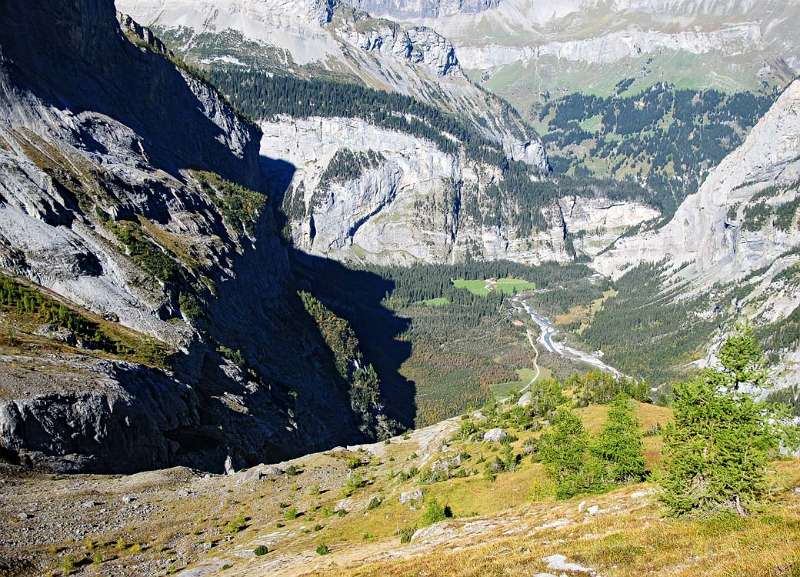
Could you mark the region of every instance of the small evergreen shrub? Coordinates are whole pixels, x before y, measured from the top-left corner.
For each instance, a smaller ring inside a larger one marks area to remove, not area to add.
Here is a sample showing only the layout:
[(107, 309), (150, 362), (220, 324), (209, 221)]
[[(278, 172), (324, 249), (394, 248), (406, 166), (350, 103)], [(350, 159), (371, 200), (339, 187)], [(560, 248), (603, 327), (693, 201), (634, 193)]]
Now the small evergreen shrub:
[(432, 499), (428, 503), (425, 510), (421, 516), (420, 523), (423, 527), (432, 525), (436, 523), (452, 517), (452, 512), (449, 506), (445, 505), (445, 506), (440, 505), (436, 499)]
[(247, 526), (246, 519), (243, 515), (240, 515), (235, 518), (227, 523), (224, 529), (225, 534), (233, 535), (241, 531)]
[(606, 477), (609, 481), (618, 482), (640, 481), (644, 478), (646, 471), (643, 453), (644, 447), (639, 423), (634, 413), (633, 404), (625, 395), (619, 395), (611, 404), (606, 422), (592, 447), (592, 451), (604, 464), (606, 471)]

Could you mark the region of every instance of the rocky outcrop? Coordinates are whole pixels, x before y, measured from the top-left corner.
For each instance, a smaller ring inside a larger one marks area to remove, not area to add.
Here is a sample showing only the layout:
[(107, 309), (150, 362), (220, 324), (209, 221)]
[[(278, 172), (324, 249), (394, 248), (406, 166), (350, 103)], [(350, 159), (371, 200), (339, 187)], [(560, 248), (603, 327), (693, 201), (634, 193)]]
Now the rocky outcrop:
[(351, 0), (350, 3), (361, 9), (376, 15), (401, 19), (406, 18), (432, 18), (462, 14), (477, 14), (500, 5), (500, 0), (427, 0), (419, 1), (397, 0)]
[(140, 43), (157, 53), (169, 57), (175, 56), (160, 39), (148, 28), (144, 27), (139, 24), (130, 16), (122, 13), (118, 13), (117, 18), (121, 28), (126, 34), (130, 34), (136, 43)]
[(725, 52), (736, 53), (756, 48), (761, 45), (761, 29), (757, 24), (747, 23), (707, 32), (693, 30), (671, 33), (652, 30), (627, 30), (584, 39), (549, 42), (531, 46), (507, 46), (495, 44), (480, 46), (467, 46), (460, 48), (459, 52), (471, 68), (485, 69), (517, 63), (526, 64), (548, 57), (571, 62), (607, 65), (626, 59), (667, 52), (683, 52), (694, 55)]
[(643, 223), (652, 221), (661, 215), (657, 210), (643, 203), (630, 201), (612, 201), (604, 197), (588, 198), (574, 196), (560, 198), (558, 202), (566, 229), (572, 237), (574, 247), (578, 254), (594, 257), (612, 245), (619, 237)]
[[(263, 123), (262, 152), (288, 160), (296, 169), (283, 202), (295, 246), (305, 251), (344, 261), (356, 260), (379, 263), (452, 262), (470, 257), (485, 259), (504, 258), (520, 262), (572, 261), (576, 247), (580, 254), (593, 255), (610, 245), (624, 230), (657, 216), (658, 212), (638, 202), (612, 202), (602, 195), (567, 197), (548, 203), (541, 209), (544, 226), (537, 225), (528, 232), (513, 224), (526, 210), (512, 197), (499, 208), (489, 192), (503, 177), (499, 167), (469, 159), (464, 154), (443, 152), (431, 141), (380, 128), (358, 119), (314, 118), (292, 121), (281, 118)], [(343, 149), (381, 155), (381, 165), (371, 169), (356, 178), (347, 178), (330, 186), (321, 181), (336, 154)]]
[(93, 471), (102, 472), (132, 472), (157, 468), (178, 460), (181, 448), (178, 440), (182, 431), (190, 430), (199, 424), (199, 400), (194, 390), (162, 372), (137, 365), (99, 361), (83, 357), (54, 356), (0, 357), (0, 447), (20, 464), (63, 472)]
[(338, 375), (326, 343), (293, 290), (289, 259), (268, 204), (272, 189), (265, 171), (271, 160), (259, 155), (260, 130), (232, 110), (214, 88), (168, 61), (155, 41), (144, 46), (134, 24), (121, 31), (112, 0), (82, 0), (70, 4), (12, 1), (0, 5), (0, 49), (0, 272), (31, 281), (52, 297), (115, 325), (132, 339), (154, 337), (176, 352), (164, 362), (168, 370), (115, 361), (112, 347), (99, 362), (95, 351), (72, 348), (68, 355), (57, 332), (14, 328), (54, 355), (44, 366), (12, 372), (27, 356), (11, 338), (0, 381), (0, 442), (3, 457), (59, 470), (124, 471), (181, 464), (220, 471), (226, 461), (237, 467), (374, 437), (378, 431), (360, 430), (362, 419), (350, 403), (349, 383)]
[(355, 25), (339, 31), (352, 43), (367, 52), (377, 52), (406, 60), (412, 64), (420, 64), (432, 69), (440, 76), (461, 73), (454, 47), (449, 41), (429, 28), (417, 26), (407, 28), (386, 20), (373, 20), (363, 14)]

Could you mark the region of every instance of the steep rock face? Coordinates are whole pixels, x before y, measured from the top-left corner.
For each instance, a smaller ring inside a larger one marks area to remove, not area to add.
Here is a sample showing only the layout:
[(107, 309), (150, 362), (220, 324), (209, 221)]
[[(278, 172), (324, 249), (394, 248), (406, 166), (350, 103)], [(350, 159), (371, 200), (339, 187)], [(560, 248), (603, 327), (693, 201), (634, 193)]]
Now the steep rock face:
[[(82, 0), (69, 4), (13, 1), (0, 5), (0, 172), (0, 272), (35, 282), (55, 296), (128, 329), (157, 338), (177, 350), (167, 371), (108, 360), (99, 362), (92, 351), (63, 353), (63, 344), (54, 345), (44, 380), (37, 366), (0, 381), (0, 439), (4, 455), (39, 466), (65, 470), (126, 471), (179, 464), (218, 470), (229, 456), (237, 467), (374, 436), (377, 430), (361, 431), (362, 418), (351, 402), (348, 383), (338, 376), (330, 351), (293, 290), (288, 256), (279, 239), (268, 203), (269, 186), (262, 169), (272, 161), (259, 156), (260, 130), (236, 114), (213, 88), (167, 61), (158, 43), (125, 18), (125, 35), (120, 29), (111, 0)], [(4, 335), (10, 318), (2, 318), (5, 368), (30, 364), (25, 351)], [(366, 410), (381, 413), (379, 400)]]
[(453, 45), (446, 39), (429, 28), (419, 26), (404, 28), (393, 22), (382, 20), (368, 21), (363, 25), (356, 25), (340, 31), (353, 44), (368, 52), (376, 52), (404, 59), (413, 64), (421, 64), (436, 71), (439, 76), (446, 76), (450, 74), (460, 74), (460, 69)]
[[(471, 257), (481, 259), (505, 258), (526, 263), (537, 263), (550, 260), (567, 261), (575, 257), (567, 239), (574, 232), (582, 254), (595, 254), (610, 244), (626, 228), (655, 217), (659, 213), (637, 202), (614, 203), (603, 197), (571, 197), (548, 203), (542, 210), (545, 225), (525, 232), (510, 223), (525, 210), (514, 198), (499, 207), (489, 190), (503, 178), (499, 168), (470, 159), (463, 155), (444, 152), (427, 140), (372, 126), (358, 119), (312, 118), (290, 122), (286, 118), (263, 123), (262, 153), (288, 160), (297, 169), (283, 203), (295, 245), (305, 251), (341, 260), (360, 260), (379, 263), (452, 262)], [(350, 170), (340, 174), (332, 168), (345, 150)], [(353, 176), (353, 165), (364, 167)]]
[(460, 48), (459, 52), (471, 68), (485, 69), (517, 63), (525, 65), (547, 57), (578, 63), (608, 65), (630, 58), (638, 58), (646, 55), (667, 52), (684, 52), (694, 55), (704, 55), (717, 52), (739, 53), (762, 46), (762, 34), (760, 26), (752, 22), (707, 32), (690, 30), (673, 33), (662, 32), (654, 30), (629, 30), (614, 32), (591, 38), (577, 40), (549, 42), (533, 46), (505, 46), (496, 44)]
[[(372, 42), (363, 44), (364, 38), (349, 26), (342, 26), (347, 20), (333, 18), (337, 11), (352, 12), (337, 2), (320, 2), (297, 0), (290, 2), (278, 2), (271, 0), (181, 0), (177, 2), (158, 0), (123, 0), (117, 4), (121, 10), (131, 13), (140, 21), (163, 29), (177, 27), (188, 29), (198, 33), (210, 32), (216, 34), (231, 30), (239, 32), (246, 38), (284, 50), (299, 65), (315, 63), (325, 67), (329, 59), (342, 60), (350, 46), (359, 47), (367, 51), (384, 44), (389, 48), (385, 55), (429, 68), (441, 75), (458, 70), (452, 45), (432, 30), (422, 27), (405, 28), (397, 24), (384, 21), (372, 21), (366, 13), (357, 13), (356, 18), (361, 27), (374, 27), (371, 31)], [(446, 69), (440, 68), (439, 61), (443, 58), (450, 58), (450, 66)]]
[(667, 258), (678, 267), (689, 264), (693, 273), (709, 282), (738, 278), (773, 261), (782, 254), (796, 246), (800, 239), (791, 226), (786, 232), (775, 226), (774, 217), (751, 223), (742, 222), (748, 208), (761, 200), (766, 206), (777, 207), (795, 199), (796, 193), (793, 187), (800, 179), (800, 82), (793, 82), (753, 129), (743, 144), (714, 169), (696, 194), (690, 195), (677, 211), (671, 222), (660, 230), (620, 240), (614, 248), (596, 262), (597, 268), (605, 273), (618, 274), (633, 263), (649, 260), (656, 261)]
[(14, 454), (20, 464), (47, 468), (61, 472), (75, 472), (89, 470), (104, 472), (131, 472), (159, 467), (176, 460), (181, 445), (171, 438), (199, 424), (199, 400), (191, 387), (176, 382), (162, 372), (137, 365), (94, 360), (83, 357), (64, 358), (52, 357), (4, 357), (0, 361), (3, 371), (0, 377), (0, 445), (8, 453)]
[[(456, 50), (448, 39), (426, 26), (407, 26), (372, 16), (358, 8), (342, 3), (321, 4), (302, 2), (283, 2), (244, 0), (181, 0), (177, 2), (158, 0), (120, 0), (117, 7), (160, 32), (174, 50), (186, 58), (207, 66), (313, 78), (331, 77), (365, 85), (372, 88), (410, 96), (463, 118), (486, 137), (503, 145), (510, 157), (528, 162), (542, 170), (548, 170), (540, 140), (513, 109), (466, 78), (461, 70)], [(324, 12), (329, 18), (318, 18)]]
[(376, 15), (397, 18), (431, 18), (461, 14), (476, 14), (495, 7), (500, 4), (500, 0), (417, 0), (413, 1), (403, 0), (353, 0), (349, 2), (361, 9)]
[(583, 198), (574, 196), (561, 198), (558, 202), (566, 228), (573, 237), (573, 245), (578, 254), (594, 257), (612, 244), (627, 231), (641, 224), (657, 219), (660, 215), (659, 211), (642, 203), (613, 201), (603, 198)]

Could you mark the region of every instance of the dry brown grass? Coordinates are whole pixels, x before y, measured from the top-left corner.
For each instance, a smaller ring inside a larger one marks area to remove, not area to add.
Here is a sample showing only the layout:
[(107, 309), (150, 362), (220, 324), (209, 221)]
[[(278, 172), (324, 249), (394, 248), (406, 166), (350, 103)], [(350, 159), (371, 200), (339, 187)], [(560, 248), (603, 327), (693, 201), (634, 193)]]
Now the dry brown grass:
[(748, 518), (722, 517), (702, 520), (665, 518), (653, 495), (637, 496), (647, 485), (627, 487), (587, 501), (601, 505), (601, 514), (594, 517), (576, 517), (578, 499), (554, 506), (534, 505), (524, 509), (517, 524), (524, 526), (527, 520), (538, 520), (546, 509), (556, 519), (563, 515), (571, 519), (573, 524), (562, 529), (531, 529), (521, 536), (503, 537), (508, 528), (484, 536), (474, 544), (459, 544), (456, 549), (445, 543), (401, 559), (326, 570), (310, 571), (308, 575), (339, 575), (357, 577), (413, 577), (422, 576), (481, 577), (490, 576), (527, 577), (538, 572), (552, 572), (542, 559), (553, 554), (564, 554), (571, 561), (590, 567), (605, 577), (639, 577), (645, 575), (744, 577), (795, 577), (800, 574), (800, 495), (786, 489), (800, 484), (800, 462), (778, 463), (775, 481), (779, 491), (774, 500), (759, 513)]

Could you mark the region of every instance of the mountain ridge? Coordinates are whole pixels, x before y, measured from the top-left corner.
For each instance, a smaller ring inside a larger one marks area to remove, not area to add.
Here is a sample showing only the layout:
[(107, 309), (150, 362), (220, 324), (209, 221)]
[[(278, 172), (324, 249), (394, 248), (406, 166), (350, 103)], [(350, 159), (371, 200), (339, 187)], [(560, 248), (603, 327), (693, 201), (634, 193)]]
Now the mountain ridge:
[[(122, 34), (112, 1), (82, 0), (76, 8), (47, 3), (8, 2), (0, 10), (3, 20), (15, 24), (0, 31), (3, 58), (0, 73), (0, 161), (5, 176), (0, 186), (0, 262), (5, 277), (25, 278), (63, 299), (55, 319), (25, 293), (3, 314), (0, 431), (3, 445), (17, 461), (63, 471), (130, 471), (181, 464), (221, 471), (226, 460), (237, 466), (315, 447), (378, 436), (391, 423), (384, 415), (377, 382), (363, 402), (359, 372), (339, 373), (319, 327), (294, 291), (289, 252), (281, 242), (268, 198), (280, 183), (265, 184), (274, 161), (259, 155), (260, 129), (233, 111), (214, 87)], [(104, 324), (133, 332), (136, 341), (158, 338), (175, 350), (166, 368), (151, 368), (123, 362), (115, 344), (96, 352), (70, 329), (76, 323), (98, 332)], [(48, 373), (89, 374), (84, 388), (62, 390), (38, 376), (34, 351), (42, 349)], [(46, 23), (61, 25), (66, 34), (44, 36), (35, 31)], [(172, 399), (174, 414), (166, 414), (158, 399)], [(392, 411), (408, 402), (399, 391)], [(157, 97), (160, 108), (150, 113), (148, 103)], [(29, 38), (35, 38), (40, 50), (31, 50)], [(144, 433), (149, 444), (136, 440)], [(98, 320), (74, 320), (82, 315)]]

